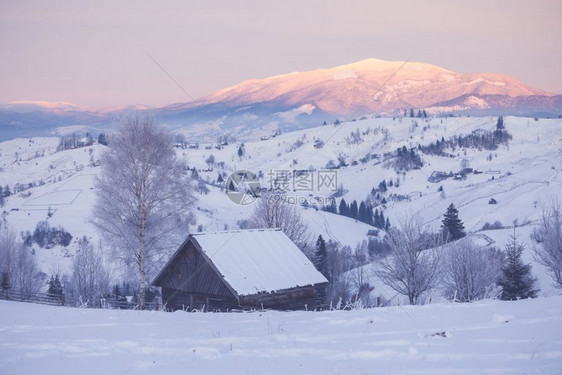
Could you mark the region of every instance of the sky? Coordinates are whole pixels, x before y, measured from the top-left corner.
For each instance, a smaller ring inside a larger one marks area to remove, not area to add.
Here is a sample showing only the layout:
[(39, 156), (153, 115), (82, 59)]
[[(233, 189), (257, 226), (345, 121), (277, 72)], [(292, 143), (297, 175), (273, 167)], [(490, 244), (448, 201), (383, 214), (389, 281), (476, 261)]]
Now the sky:
[(477, 0), (389, 1), (212, 1), (55, 1), (2, 0), (0, 4), (0, 103), (23, 100), (60, 101), (93, 108), (116, 108), (132, 105), (161, 106), (191, 100), (158, 66), (151, 57), (192, 97), (197, 98), (248, 79), (337, 66), (372, 57), (387, 60), (405, 60), (413, 55), (412, 60), (434, 64), (458, 72), (490, 72), (503, 73), (533, 87), (562, 94), (562, 41), (562, 1)]

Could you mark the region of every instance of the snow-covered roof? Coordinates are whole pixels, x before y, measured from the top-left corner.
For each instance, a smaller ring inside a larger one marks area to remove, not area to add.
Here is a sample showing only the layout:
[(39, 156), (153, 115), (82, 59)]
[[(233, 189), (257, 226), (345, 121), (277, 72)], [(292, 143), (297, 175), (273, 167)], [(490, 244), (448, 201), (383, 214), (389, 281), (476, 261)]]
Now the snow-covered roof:
[(238, 295), (249, 295), (264, 292), (271, 292), (301, 286), (313, 285), (327, 282), (326, 278), (320, 273), (303, 253), (280, 229), (256, 229), (206, 233), (198, 233), (190, 236), (198, 243), (201, 249), (212, 262), (228, 284), (235, 290)]

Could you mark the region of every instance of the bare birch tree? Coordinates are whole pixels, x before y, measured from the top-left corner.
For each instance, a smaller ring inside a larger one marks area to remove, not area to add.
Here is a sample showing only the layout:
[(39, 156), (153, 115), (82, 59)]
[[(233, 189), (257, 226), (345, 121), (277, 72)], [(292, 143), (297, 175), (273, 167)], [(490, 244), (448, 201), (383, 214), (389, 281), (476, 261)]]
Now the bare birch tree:
[(436, 248), (441, 245), (439, 236), (424, 231), (419, 217), (415, 216), (408, 218), (401, 218), (400, 223), (400, 229), (390, 228), (385, 240), (391, 250), (390, 256), (381, 260), (376, 274), (382, 282), (400, 294), (407, 296), (410, 304), (417, 304), (420, 295), (438, 285), (441, 268), (441, 264)]
[(445, 257), (444, 278), (443, 282), (445, 290), (445, 294), (450, 297), (455, 296), (456, 299), (462, 302), (468, 302), (481, 299), (486, 297), (486, 293), (493, 288), (500, 277), (502, 273), (502, 268), (504, 260), (504, 256), (502, 252), (494, 248), (478, 246), (469, 239), (462, 239), (447, 247)]
[(187, 235), (189, 224), (192, 220), (191, 208), (194, 201), (191, 183), (181, 164), (176, 160), (170, 135), (158, 125), (150, 115), (145, 113), (133, 113), (120, 120), (115, 133), (110, 137), (109, 148), (101, 157), (100, 161), (102, 170), (95, 182), (97, 199), (93, 211), (93, 222), (99, 231), (109, 238), (126, 264), (134, 266), (138, 273), (140, 284), (139, 308), (144, 308), (146, 286), (148, 277), (153, 275), (155, 267), (175, 249)]
[(250, 217), (251, 224), (255, 228), (280, 228), (299, 248), (304, 249), (311, 240), (311, 238), (308, 226), (304, 221), (296, 205), (287, 203), (283, 198), (283, 194), (278, 194), (264, 193), (256, 203)]
[(101, 299), (109, 290), (109, 274), (105, 268), (104, 261), (100, 254), (94, 250), (93, 245), (84, 237), (78, 241), (78, 251), (73, 260), (72, 267), (72, 275), (70, 281), (73, 295), (68, 297), (75, 303), (87, 304), (91, 307), (96, 307)]
[(544, 210), (541, 216), (540, 224), (533, 234), (534, 239), (539, 243), (534, 246), (534, 252), (535, 260), (544, 266), (554, 281), (554, 285), (558, 288), (562, 288), (562, 209), (558, 201), (551, 202), (550, 209)]

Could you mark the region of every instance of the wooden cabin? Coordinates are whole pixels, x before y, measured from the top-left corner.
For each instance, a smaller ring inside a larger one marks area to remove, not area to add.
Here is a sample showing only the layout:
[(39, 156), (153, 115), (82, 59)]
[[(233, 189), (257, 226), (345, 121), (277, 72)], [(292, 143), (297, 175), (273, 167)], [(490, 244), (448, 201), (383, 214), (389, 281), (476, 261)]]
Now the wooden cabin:
[(153, 281), (152, 285), (162, 288), (162, 303), (170, 310), (187, 309), (203, 309), (207, 311), (227, 311), (233, 309), (260, 309), (295, 310), (314, 309), (317, 303), (317, 296), (321, 294), (328, 281), (293, 242), (279, 229), (256, 229), (205, 233), (190, 234)]

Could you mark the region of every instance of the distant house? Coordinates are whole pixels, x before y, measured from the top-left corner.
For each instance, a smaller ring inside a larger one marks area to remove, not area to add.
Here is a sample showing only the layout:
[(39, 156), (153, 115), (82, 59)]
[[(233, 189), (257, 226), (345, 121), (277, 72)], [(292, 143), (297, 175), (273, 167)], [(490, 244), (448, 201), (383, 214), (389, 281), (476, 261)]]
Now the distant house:
[(491, 204), (497, 204), (497, 202), (494, 198), (490, 198), (488, 203)]
[(162, 288), (162, 301), (168, 309), (203, 309), (207, 311), (238, 309), (266, 308), (284, 310), (314, 309), (317, 301), (317, 295), (326, 285), (328, 281), (314, 266), (302, 252), (282, 231), (274, 229), (258, 229), (190, 234), (151, 284)]

